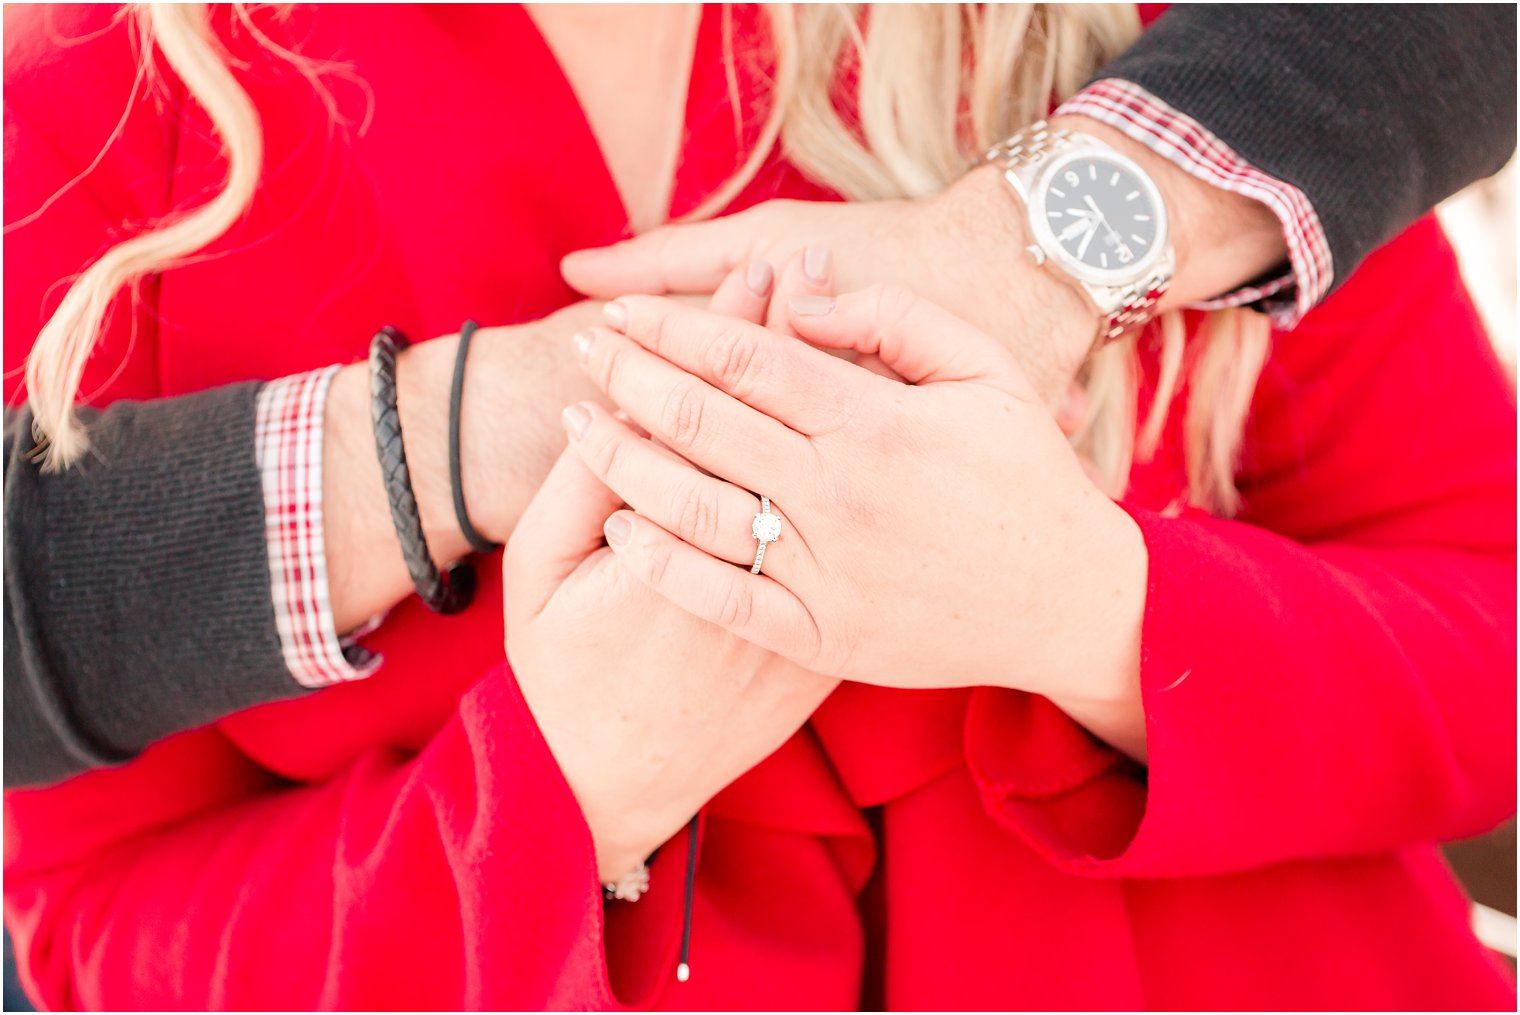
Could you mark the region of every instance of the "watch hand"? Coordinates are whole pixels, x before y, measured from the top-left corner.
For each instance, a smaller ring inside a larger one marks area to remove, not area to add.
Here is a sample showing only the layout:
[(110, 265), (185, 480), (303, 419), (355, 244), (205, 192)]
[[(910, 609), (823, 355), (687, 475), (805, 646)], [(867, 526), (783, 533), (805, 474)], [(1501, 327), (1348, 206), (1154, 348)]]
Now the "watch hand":
[(1092, 209), (1097, 218), (1113, 241), (1113, 245), (1117, 248), (1125, 246), (1122, 238), (1112, 226), (1107, 222), (1106, 218), (1098, 208), (1090, 196), (1084, 194), (1084, 200)]
[(1095, 223), (1084, 214), (1080, 220), (1070, 225), (1058, 235), (1057, 239), (1063, 242), (1072, 238), (1084, 231), (1089, 231), (1095, 228)]
[(1117, 237), (1118, 235), (1111, 225), (1107, 222), (1106, 217), (1098, 208), (1090, 195), (1084, 195), (1084, 200), (1092, 210), (1092, 214), (1096, 216), (1096, 220), (1101, 223), (1110, 235)]
[(1096, 233), (1096, 220), (1091, 222), (1091, 228), (1089, 228), (1078, 249), (1076, 256), (1079, 261), (1084, 257), (1088, 247)]

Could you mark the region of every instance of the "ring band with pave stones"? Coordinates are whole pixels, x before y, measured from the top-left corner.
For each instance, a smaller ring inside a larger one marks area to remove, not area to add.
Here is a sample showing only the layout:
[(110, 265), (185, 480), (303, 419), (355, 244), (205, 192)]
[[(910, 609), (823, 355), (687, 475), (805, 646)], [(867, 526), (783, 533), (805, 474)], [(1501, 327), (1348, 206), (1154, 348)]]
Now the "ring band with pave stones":
[(758, 543), (754, 563), (751, 569), (751, 574), (760, 574), (767, 545), (780, 537), (782, 529), (780, 516), (770, 512), (770, 502), (767, 496), (761, 495), (761, 512), (755, 515), (752, 524), (752, 534)]

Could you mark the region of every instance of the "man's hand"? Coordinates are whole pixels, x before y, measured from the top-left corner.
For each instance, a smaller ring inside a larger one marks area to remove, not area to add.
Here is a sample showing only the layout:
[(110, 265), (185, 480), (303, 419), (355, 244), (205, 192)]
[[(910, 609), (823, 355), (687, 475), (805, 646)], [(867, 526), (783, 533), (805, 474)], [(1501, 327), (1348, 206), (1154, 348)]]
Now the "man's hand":
[(815, 280), (847, 290), (882, 282), (899, 283), (950, 307), (1005, 343), (1047, 403), (1056, 406), (1092, 345), (1098, 326), (1097, 313), (1071, 284), (1036, 266), (1023, 250), (1029, 242), (1022, 208), (995, 167), (982, 167), (935, 197), (916, 200), (846, 203), (773, 201), (716, 221), (668, 226), (611, 247), (572, 253), (561, 264), (566, 280), (586, 294), (606, 299), (632, 293), (677, 294), (711, 292), (731, 268), (759, 258), (781, 266), (797, 251), (809, 247), (808, 270), (821, 267), (828, 277)]
[[(610, 247), (573, 253), (561, 265), (566, 280), (588, 295), (607, 299), (630, 293), (710, 293), (730, 269), (757, 258), (780, 264), (804, 246), (820, 252), (807, 261), (838, 276), (818, 280), (848, 291), (879, 283), (899, 283), (948, 308), (1002, 341), (1046, 403), (1056, 406), (1093, 346), (1099, 314), (1073, 282), (1049, 267), (1038, 267), (1024, 250), (1030, 243), (1025, 212), (996, 166), (979, 166), (936, 197), (847, 204), (775, 200), (715, 221), (667, 226)], [(1092, 134), (1137, 161), (1159, 185), (1170, 215), (1178, 268), (1162, 310), (1208, 298), (1244, 285), (1286, 261), (1286, 251), (1277, 220), (1266, 206), (1198, 180), (1119, 131), (1083, 117), (1063, 117), (1055, 125)], [(1098, 217), (1088, 216), (1081, 226), (1096, 232)]]

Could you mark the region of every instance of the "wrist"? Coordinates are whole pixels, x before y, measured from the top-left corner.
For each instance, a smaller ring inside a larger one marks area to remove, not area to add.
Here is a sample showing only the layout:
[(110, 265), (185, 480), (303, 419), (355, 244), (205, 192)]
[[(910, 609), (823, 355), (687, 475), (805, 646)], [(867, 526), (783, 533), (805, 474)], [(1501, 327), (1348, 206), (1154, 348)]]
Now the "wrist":
[(1170, 288), (1160, 304), (1161, 311), (1216, 297), (1246, 285), (1287, 262), (1287, 250), (1280, 222), (1265, 204), (1203, 181), (1113, 126), (1084, 116), (1069, 115), (1052, 118), (1051, 125), (1093, 136), (1139, 164), (1156, 184), (1166, 206), (1176, 265)]
[(612, 814), (602, 815), (597, 818), (587, 815), (588, 828), (591, 833), (597, 864), (599, 881), (603, 884), (616, 883), (645, 862), (658, 849), (689, 819), (671, 818), (658, 826), (668, 830), (660, 832), (641, 832), (637, 830), (646, 826), (626, 807)]
[[(504, 544), (566, 443), (560, 416), (565, 406), (585, 400), (607, 401), (574, 360), (569, 345), (573, 333), (600, 321), (600, 302), (581, 301), (529, 324), (479, 329), (471, 345), (462, 398), (461, 427), (461, 480), (467, 510), (473, 524), (487, 539)], [(449, 340), (450, 364), (456, 340)], [(457, 533), (450, 508), (449, 521)]]
[[(1044, 695), (1060, 705), (1102, 710), (1138, 699), (1141, 637), (1147, 593), (1148, 552), (1143, 535), (1129, 514), (1090, 484), (1084, 484), (1078, 498), (1057, 513), (1064, 521), (1059, 537), (1046, 541), (1050, 550), (1037, 602), (1029, 608), (1047, 611), (1049, 634), (1034, 653), (1026, 643), (999, 646), (984, 672), (1008, 674), (1008, 679), (994, 681), (1000, 686)], [(1006, 660), (1023, 659), (1021, 666), (1008, 668)]]
[(981, 287), (999, 302), (996, 310), (977, 322), (1007, 345), (1016, 346), (1017, 358), (1033, 386), (1054, 407), (1065, 394), (1071, 378), (1092, 350), (1099, 323), (1099, 313), (1075, 282), (1036, 264), (1025, 250), (1032, 241), (1026, 210), (997, 165), (985, 164), (972, 169), (934, 199), (940, 215), (940, 224), (948, 235), (962, 239), (968, 249), (953, 259), (957, 269), (978, 264), (986, 274)]
[[(323, 525), (330, 599), (337, 631), (353, 630), (407, 595), (412, 587), (393, 524), (378, 461), (370, 409), (370, 387), (367, 364), (361, 363), (342, 368), (332, 380), (323, 421)], [(398, 400), (414, 493), (428, 546), (439, 566), (461, 557), (468, 547), (453, 520), (446, 465), (431, 450), (433, 438), (446, 439), (446, 409), (428, 405), (428, 388), (441, 350), (429, 348), (440, 343), (428, 343), (404, 350), (398, 358)]]
[(596, 860), (598, 882), (604, 885), (616, 883), (640, 864), (649, 853), (640, 854), (635, 850), (603, 843), (593, 835), (593, 843)]
[(471, 551), (459, 525), (454, 507), (448, 457), (448, 414), (452, 373), (459, 344), (457, 334), (420, 343), (406, 350), (397, 359), (397, 401), (414, 493), (429, 553), (440, 568), (467, 555)]
[(1081, 526), (1086, 557), (1075, 562), (1081, 579), (1078, 602), (1060, 629), (1066, 632), (1061, 640), (1070, 648), (1051, 675), (1045, 694), (1054, 704), (1095, 736), (1142, 763), (1146, 760), (1146, 733), (1140, 681), (1142, 636), (1148, 584), (1148, 551), (1140, 528), (1123, 508), (1099, 494), (1091, 505), (1090, 520)]
[[(488, 539), (503, 543), (562, 448), (565, 434), (557, 419), (565, 404), (599, 395), (570, 356), (568, 340), (576, 320), (595, 318), (596, 305), (578, 304), (533, 325), (480, 329), (471, 348), (462, 399), (461, 472), (466, 508), (474, 525)], [(336, 630), (351, 631), (407, 596), (413, 590), (394, 528), (376, 454), (367, 363), (345, 366), (333, 379), (324, 410), (322, 442), (322, 510), (329, 592)], [(430, 554), (441, 568), (471, 552), (455, 517), (448, 463), (448, 402), (458, 338), (449, 336), (410, 346), (397, 357), (397, 398), (414, 494)]]

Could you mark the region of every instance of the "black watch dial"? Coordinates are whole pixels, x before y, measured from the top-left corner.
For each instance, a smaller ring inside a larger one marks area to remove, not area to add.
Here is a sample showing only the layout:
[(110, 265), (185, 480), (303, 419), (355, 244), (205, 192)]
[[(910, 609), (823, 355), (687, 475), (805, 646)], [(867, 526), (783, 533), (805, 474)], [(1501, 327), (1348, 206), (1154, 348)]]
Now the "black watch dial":
[(1155, 249), (1159, 233), (1159, 210), (1152, 201), (1149, 190), (1131, 169), (1099, 154), (1072, 159), (1050, 178), (1046, 188), (1045, 215), (1048, 228), (1061, 248), (1080, 264), (1103, 271), (1118, 271), (1147, 257)]

